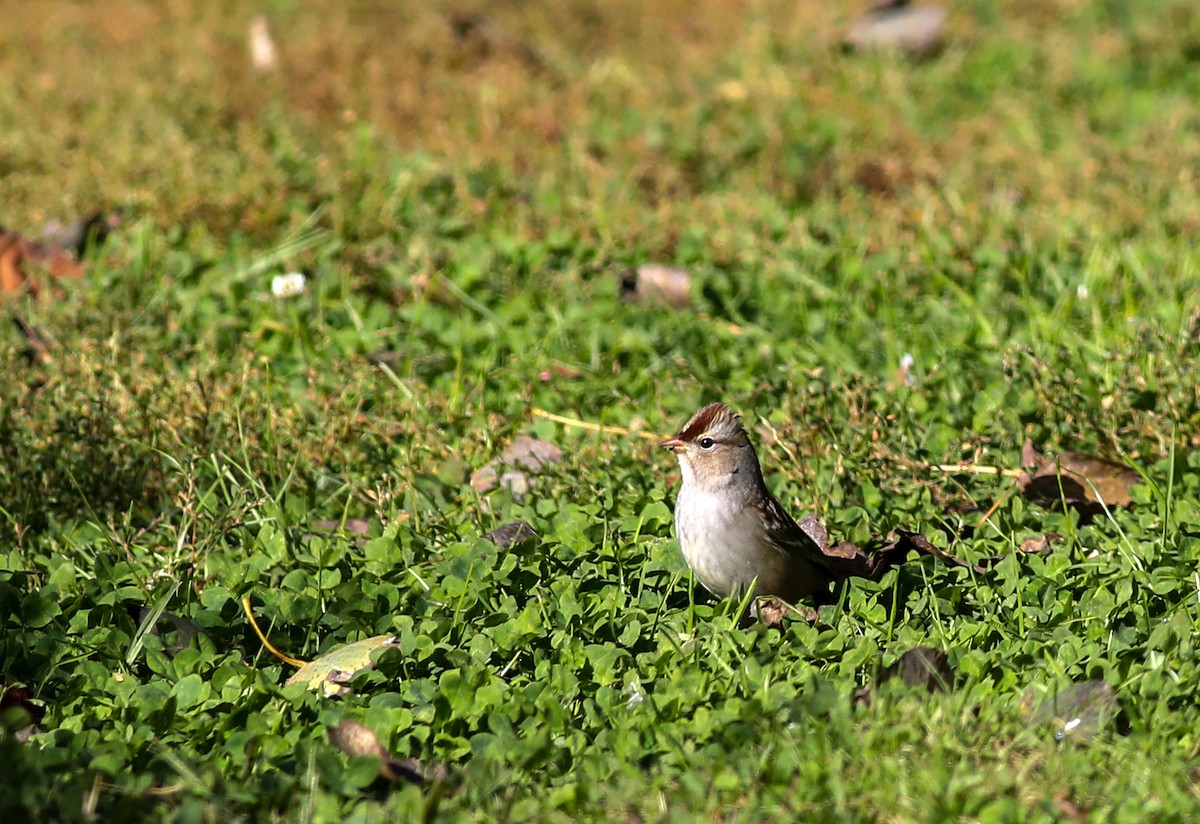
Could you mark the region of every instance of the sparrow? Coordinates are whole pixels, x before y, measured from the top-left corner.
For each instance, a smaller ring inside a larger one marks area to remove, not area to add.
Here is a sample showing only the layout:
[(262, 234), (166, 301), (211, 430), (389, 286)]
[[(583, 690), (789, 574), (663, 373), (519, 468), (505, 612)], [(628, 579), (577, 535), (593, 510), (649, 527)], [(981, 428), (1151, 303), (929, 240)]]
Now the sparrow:
[(790, 516), (765, 485), (756, 451), (738, 417), (724, 403), (712, 403), (697, 411), (676, 435), (660, 444), (676, 453), (683, 478), (674, 509), (675, 529), (684, 558), (700, 583), (714, 595), (739, 597), (753, 589), (754, 596), (772, 596), (794, 605), (803, 597), (826, 590), (832, 580), (830, 564), (816, 542)]

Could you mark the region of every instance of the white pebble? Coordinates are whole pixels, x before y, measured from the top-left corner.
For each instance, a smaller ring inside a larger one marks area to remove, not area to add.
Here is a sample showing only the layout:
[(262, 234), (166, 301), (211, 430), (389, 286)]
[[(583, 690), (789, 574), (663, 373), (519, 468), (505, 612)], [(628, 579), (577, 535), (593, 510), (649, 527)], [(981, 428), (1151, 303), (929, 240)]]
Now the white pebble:
[(292, 272), (282, 275), (275, 276), (272, 280), (271, 287), (272, 294), (278, 298), (289, 298), (303, 294), (306, 288), (307, 278), (302, 272)]

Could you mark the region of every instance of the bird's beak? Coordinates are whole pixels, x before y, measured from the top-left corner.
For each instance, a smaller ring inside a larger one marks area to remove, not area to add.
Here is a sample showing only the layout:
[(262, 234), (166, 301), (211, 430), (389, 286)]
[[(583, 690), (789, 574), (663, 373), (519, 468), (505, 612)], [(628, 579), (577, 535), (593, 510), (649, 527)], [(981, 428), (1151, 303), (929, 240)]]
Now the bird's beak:
[(668, 448), (677, 453), (681, 452), (685, 446), (685, 442), (676, 437), (672, 437), (663, 441), (658, 445), (662, 448)]

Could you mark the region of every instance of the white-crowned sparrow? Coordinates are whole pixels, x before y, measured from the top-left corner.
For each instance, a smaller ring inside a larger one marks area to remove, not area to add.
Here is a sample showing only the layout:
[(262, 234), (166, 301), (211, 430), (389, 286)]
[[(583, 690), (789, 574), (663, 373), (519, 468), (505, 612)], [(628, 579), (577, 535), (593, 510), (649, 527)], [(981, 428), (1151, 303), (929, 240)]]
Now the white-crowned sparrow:
[(675, 508), (676, 533), (685, 559), (699, 581), (710, 591), (719, 596), (745, 594), (753, 582), (755, 596), (774, 596), (794, 605), (799, 599), (827, 588), (831, 580), (827, 560), (814, 540), (789, 516), (765, 485), (756, 453), (738, 417), (723, 403), (712, 403), (699, 410), (676, 435), (660, 444), (676, 452), (683, 477)]

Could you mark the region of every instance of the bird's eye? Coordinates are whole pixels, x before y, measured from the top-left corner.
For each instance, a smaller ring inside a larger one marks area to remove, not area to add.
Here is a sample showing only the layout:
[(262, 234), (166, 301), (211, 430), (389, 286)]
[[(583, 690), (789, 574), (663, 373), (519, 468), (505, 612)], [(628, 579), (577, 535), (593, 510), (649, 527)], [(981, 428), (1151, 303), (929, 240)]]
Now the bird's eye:
[(715, 444), (715, 440), (709, 437), (705, 437), (699, 440), (699, 444), (702, 449), (708, 450), (712, 448)]

